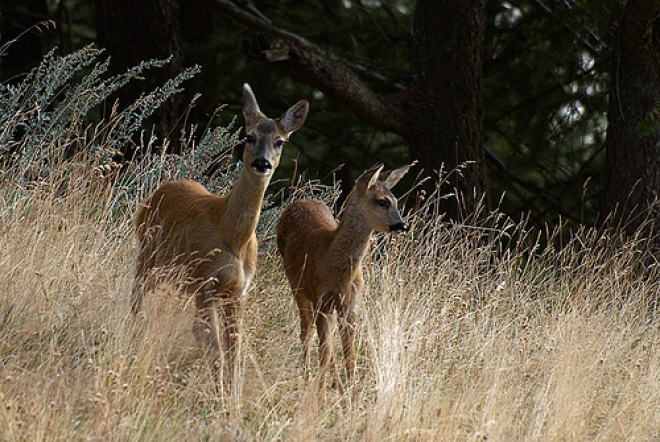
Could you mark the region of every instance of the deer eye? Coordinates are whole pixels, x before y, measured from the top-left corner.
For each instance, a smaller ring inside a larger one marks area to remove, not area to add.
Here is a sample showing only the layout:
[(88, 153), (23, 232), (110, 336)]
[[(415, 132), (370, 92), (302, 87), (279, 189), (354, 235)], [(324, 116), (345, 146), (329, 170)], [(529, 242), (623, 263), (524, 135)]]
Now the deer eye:
[(246, 143), (251, 144), (255, 143), (256, 140), (254, 136), (249, 134), (247, 134), (245, 139)]
[(275, 145), (276, 148), (281, 148), (283, 146), (284, 142), (284, 140), (280, 140), (282, 139), (275, 141), (274, 145)]
[(385, 208), (389, 206), (389, 201), (385, 199), (377, 199), (376, 202), (378, 206)]

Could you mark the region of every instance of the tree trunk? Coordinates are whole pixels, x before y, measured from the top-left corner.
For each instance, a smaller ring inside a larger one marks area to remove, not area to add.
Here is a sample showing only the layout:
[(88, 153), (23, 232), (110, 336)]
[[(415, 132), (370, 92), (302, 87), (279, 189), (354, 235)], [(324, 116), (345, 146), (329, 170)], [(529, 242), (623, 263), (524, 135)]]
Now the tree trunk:
[(483, 139), (482, 68), (482, 61), (484, 26), (484, 2), (480, 0), (417, 0), (414, 19), (412, 74), (414, 88), (420, 101), (419, 115), (410, 133), (403, 136), (409, 143), (412, 157), (418, 159), (427, 169), (447, 171), (468, 164), (463, 174), (452, 174), (447, 185), (439, 189), (444, 193), (454, 187), (458, 191), (459, 199), (445, 199), (442, 208), (451, 219), (460, 219), (474, 211), (487, 188)]
[[(174, 77), (182, 71), (182, 54), (179, 23), (179, 0), (96, 0), (97, 29), (99, 46), (106, 49), (111, 58), (110, 69), (111, 74), (121, 73), (145, 60), (154, 59), (164, 59), (173, 56), (172, 62), (160, 69), (152, 69), (144, 73), (144, 81), (133, 81), (119, 91), (112, 100), (118, 99), (121, 107), (125, 107), (133, 102), (143, 93), (149, 92)], [(157, 133), (161, 139), (173, 128), (182, 112), (183, 102), (181, 96), (175, 95), (159, 108), (149, 123), (157, 125)], [(170, 146), (171, 150), (178, 151), (175, 136)]]
[(640, 134), (637, 128), (639, 123), (653, 111), (656, 101), (660, 96), (660, 29), (656, 26), (660, 12), (660, 3), (656, 0), (629, 0), (619, 28), (612, 68), (606, 144), (606, 159), (604, 169), (601, 208), (602, 220), (609, 226), (622, 226), (625, 233), (634, 234), (649, 221), (653, 222), (658, 219), (658, 211), (655, 206), (660, 190), (660, 129), (648, 134)]

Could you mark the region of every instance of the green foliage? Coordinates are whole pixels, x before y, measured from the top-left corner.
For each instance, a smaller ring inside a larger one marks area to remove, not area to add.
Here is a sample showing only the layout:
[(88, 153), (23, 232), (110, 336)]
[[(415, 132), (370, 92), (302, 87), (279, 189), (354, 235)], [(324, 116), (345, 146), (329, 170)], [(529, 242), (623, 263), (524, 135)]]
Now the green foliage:
[(502, 191), (507, 192), (501, 208), (510, 214), (531, 213), (533, 224), (556, 223), (559, 217), (578, 223), (592, 223), (598, 210), (598, 197), (604, 150), (610, 60), (617, 20), (622, 16), (623, 3), (617, 0), (598, 2), (554, 2), (547, 4), (525, 0), (517, 2), (487, 1), (487, 15), (495, 19), (487, 21), (484, 66), (484, 91), (486, 144), (501, 162), (493, 162), (490, 175), (496, 196)]
[(637, 133), (641, 136), (651, 136), (656, 133), (660, 130), (660, 98), (656, 103), (654, 107), (648, 115), (637, 124), (636, 129)]
[[(485, 2), (484, 77), (484, 125), (486, 146), (491, 154), (488, 168), (492, 199), (503, 210), (516, 219), (528, 216), (535, 225), (556, 224), (560, 218), (590, 224), (596, 216), (605, 138), (609, 73), (614, 37), (625, 3), (620, 0), (554, 2), (489, 0)], [(366, 126), (340, 104), (310, 87), (293, 80), (274, 63), (267, 68), (250, 59), (252, 33), (222, 16), (212, 2), (180, 2), (183, 47), (187, 58), (202, 64), (205, 70), (191, 80), (188, 90), (204, 92), (204, 97), (189, 115), (193, 124), (206, 120), (218, 103), (239, 103), (241, 82), (251, 83), (266, 114), (304, 97), (310, 100), (311, 112), (304, 129), (292, 139), (291, 148), (284, 151), (278, 175), (291, 177), (296, 169), (307, 170), (310, 178), (326, 177), (341, 164), (345, 164), (341, 176), (346, 182), (377, 161), (384, 161), (389, 167), (409, 161), (408, 148), (401, 138)], [(321, 2), (314, 0), (267, 2), (259, 0), (252, 3), (276, 26), (302, 36), (354, 69), (374, 91), (395, 99), (410, 86), (411, 34), (415, 2), (411, 0), (380, 1), (334, 0)], [(80, 0), (66, 3), (74, 17), (70, 24), (58, 22), (58, 29), (66, 29), (76, 46), (94, 39), (88, 23), (94, 23), (92, 9)], [(139, 126), (138, 111), (135, 119), (126, 119), (113, 130), (129, 131)], [(215, 124), (229, 125), (234, 114), (221, 114)], [(43, 48), (56, 44), (52, 34), (44, 34)]]
[[(174, 78), (170, 79), (161, 87), (157, 88), (150, 93), (141, 95), (136, 101), (121, 112), (119, 118), (115, 119), (109, 129), (108, 143), (112, 147), (119, 149), (130, 140), (133, 134), (140, 130), (143, 122), (171, 96), (184, 91), (179, 85), (201, 71), (199, 65), (186, 69)], [(140, 74), (146, 69), (154, 67), (160, 67), (171, 61), (171, 57), (166, 60), (160, 60), (146, 61), (131, 69), (125, 74), (115, 77), (120, 87), (135, 78), (139, 78)]]
[[(97, 61), (102, 52), (91, 45), (67, 55), (58, 57), (53, 49), (19, 84), (0, 83), (0, 154), (2, 161), (3, 193), (11, 193), (15, 199), (26, 189), (38, 182), (53, 182), (70, 178), (51, 175), (56, 166), (68, 161), (96, 171), (100, 180), (116, 184), (108, 207), (112, 213), (134, 210), (135, 200), (143, 198), (165, 180), (186, 178), (204, 182), (212, 191), (225, 192), (238, 173), (239, 166), (228, 167), (222, 160), (229, 160), (231, 151), (238, 142), (238, 130), (232, 130), (233, 123), (226, 127), (208, 128), (198, 143), (192, 142), (194, 133), (189, 136), (188, 147), (181, 156), (148, 153), (139, 161), (123, 165), (116, 162), (119, 150), (141, 130), (143, 121), (171, 96), (182, 91), (181, 84), (199, 72), (199, 67), (189, 68), (160, 87), (142, 96), (124, 109), (113, 111), (108, 119), (92, 124), (94, 110), (113, 93), (132, 81), (138, 79), (145, 70), (162, 67), (170, 60), (153, 60), (143, 62), (120, 75), (104, 78), (110, 60)], [(152, 152), (154, 139), (150, 138), (143, 147), (146, 152)]]
[[(91, 45), (67, 55), (56, 57), (54, 48), (47, 54), (38, 67), (34, 69), (17, 85), (6, 83), (0, 84), (0, 148), (5, 170), (14, 169), (21, 171), (30, 170), (40, 176), (47, 175), (49, 165), (58, 158), (69, 156), (87, 149), (97, 150), (103, 157), (110, 158), (141, 129), (141, 122), (172, 95), (181, 92), (180, 85), (199, 71), (199, 67), (189, 68), (162, 86), (143, 96), (133, 104), (111, 116), (108, 121), (99, 123), (92, 132), (87, 126), (90, 122), (91, 112), (112, 94), (132, 80), (140, 78), (141, 73), (147, 69), (162, 67), (169, 60), (157, 60), (145, 61), (121, 75), (104, 78), (110, 60), (97, 61), (102, 52)], [(91, 67), (87, 73), (82, 72)]]
[[(57, 97), (64, 92), (63, 88), (80, 70), (90, 65), (99, 53), (89, 47), (65, 57), (56, 57), (53, 50), (46, 55), (41, 64), (25, 77), (23, 81), (17, 85), (5, 84), (0, 85), (0, 124), (3, 129), (0, 135), (0, 152), (4, 157), (5, 163), (15, 164), (22, 169), (42, 157), (51, 155), (55, 152), (43, 152), (44, 149), (60, 145), (55, 141), (60, 137), (71, 140), (70, 134), (76, 129), (71, 127), (76, 113), (81, 111), (83, 96), (77, 88), (67, 94), (58, 107), (54, 109), (54, 103)], [(92, 73), (98, 72), (103, 67), (97, 66)]]

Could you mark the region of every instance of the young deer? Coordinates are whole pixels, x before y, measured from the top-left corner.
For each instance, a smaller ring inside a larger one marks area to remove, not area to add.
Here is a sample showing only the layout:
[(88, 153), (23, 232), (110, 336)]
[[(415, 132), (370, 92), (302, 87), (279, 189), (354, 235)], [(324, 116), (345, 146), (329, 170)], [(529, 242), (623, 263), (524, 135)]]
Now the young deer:
[(265, 192), (274, 171), (278, 165), (284, 142), (303, 125), (309, 110), (308, 101), (301, 101), (290, 108), (278, 119), (270, 119), (263, 114), (249, 85), (243, 86), (243, 108), (246, 135), (242, 169), (231, 191), (225, 196), (212, 195), (199, 183), (188, 181), (173, 181), (165, 184), (139, 206), (133, 222), (138, 244), (135, 280), (132, 295), (132, 309), (135, 314), (141, 310), (143, 295), (162, 281), (165, 269), (181, 269), (185, 274), (181, 286), (184, 291), (194, 296), (196, 308), (196, 317), (193, 329), (197, 341), (212, 359), (221, 383), (222, 379), (225, 352), (228, 358), (227, 368), (230, 374), (230, 383), (236, 379), (242, 299), (249, 286), (256, 267), (257, 251), (256, 229)]
[(355, 334), (354, 328), (355, 322), (354, 311), (356, 299), (363, 291), (363, 275), (361, 261), (366, 253), (373, 230), (398, 234), (408, 230), (397, 209), (397, 201), (390, 190), (405, 174), (411, 166), (405, 166), (392, 171), (382, 172), (382, 165), (376, 165), (360, 176), (347, 200), (341, 221), (337, 224), (330, 209), (322, 202), (311, 200), (295, 200), (284, 211), (277, 226), (277, 245), (283, 260), (284, 268), (300, 312), (301, 330), (305, 369), (310, 367), (310, 344), (313, 336), (312, 325), (315, 320), (319, 337), (320, 385), (324, 396), (326, 374), (331, 370), (342, 394), (343, 390), (334, 358), (332, 342), (331, 317), (335, 310), (338, 314), (345, 366), (348, 378), (353, 378), (356, 362), (354, 346)]

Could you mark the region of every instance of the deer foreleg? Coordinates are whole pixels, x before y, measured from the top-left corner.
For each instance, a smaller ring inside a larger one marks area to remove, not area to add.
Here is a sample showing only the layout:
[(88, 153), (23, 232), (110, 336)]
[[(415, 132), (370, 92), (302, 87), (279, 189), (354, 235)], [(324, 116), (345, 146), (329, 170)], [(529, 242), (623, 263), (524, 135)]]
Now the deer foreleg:
[(349, 311), (340, 311), (339, 316), (339, 324), (344, 361), (344, 365), (346, 370), (348, 379), (353, 379), (355, 373), (356, 365), (355, 342), (355, 324), (353, 312), (351, 308)]
[(224, 343), (223, 347), (227, 354), (229, 378), (230, 383), (237, 384), (239, 372), (239, 361), (241, 344), (240, 335), (240, 331), (242, 319), (242, 302), (240, 298), (229, 298), (223, 300), (223, 306), (225, 323), (224, 338)]
[(222, 384), (223, 376), (224, 356), (221, 345), (221, 323), (218, 310), (217, 299), (206, 299), (198, 305), (195, 321), (193, 327), (193, 332), (198, 343), (212, 363), (216, 376), (216, 381)]

